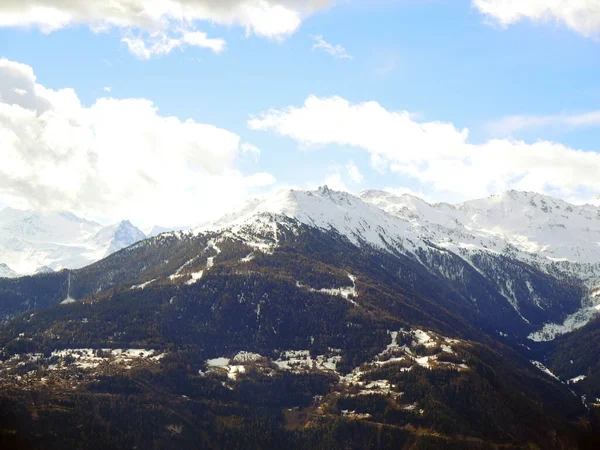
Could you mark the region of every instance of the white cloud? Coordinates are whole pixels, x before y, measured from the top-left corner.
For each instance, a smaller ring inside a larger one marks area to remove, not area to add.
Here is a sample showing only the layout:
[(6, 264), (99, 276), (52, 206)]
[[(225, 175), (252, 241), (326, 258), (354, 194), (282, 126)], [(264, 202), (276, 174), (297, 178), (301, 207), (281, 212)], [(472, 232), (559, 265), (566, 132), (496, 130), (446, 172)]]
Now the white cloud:
[(595, 0), (477, 0), (472, 0), (473, 5), (482, 13), (506, 27), (525, 19), (537, 22), (544, 22), (553, 21), (564, 24), (569, 28), (585, 36), (590, 37), (596, 35), (600, 32), (600, 2)]
[(95, 31), (102, 31), (114, 27), (125, 29), (141, 29), (151, 32), (170, 30), (175, 26), (188, 25), (196, 21), (204, 21), (221, 25), (243, 27), (248, 35), (252, 34), (269, 38), (280, 39), (295, 32), (305, 18), (317, 10), (333, 4), (334, 0), (148, 0), (83, 1), (79, 0), (0, 0), (0, 26), (37, 27), (45, 32), (50, 32), (72, 25), (85, 24)]
[[(329, 187), (331, 189), (338, 191), (350, 192), (350, 190), (344, 182), (341, 174), (337, 169), (327, 175), (324, 180), (320, 185), (324, 185)], [(315, 188), (317, 187), (312, 187)]]
[(345, 166), (334, 164), (330, 166), (327, 174), (323, 180), (319, 183), (312, 182), (307, 184), (308, 189), (316, 189), (320, 186), (325, 185), (334, 190), (352, 193), (357, 193), (357, 185), (364, 183), (364, 177), (356, 165), (353, 161), (349, 161)]
[(539, 129), (551, 127), (577, 128), (592, 127), (600, 126), (600, 111), (594, 111), (581, 114), (565, 114), (536, 116), (532, 115), (522, 115), (508, 116), (489, 123), (485, 126), (489, 132), (495, 135), (510, 135), (518, 131)]
[(104, 87), (103, 89), (105, 92), (110, 93), (112, 91), (112, 87), (108, 86)]
[(320, 49), (332, 56), (339, 59), (353, 59), (353, 57), (347, 53), (346, 49), (342, 46), (338, 44), (334, 45), (329, 43), (324, 40), (322, 35), (318, 35), (313, 37), (316, 42), (311, 49), (314, 51)]
[(149, 35), (141, 34), (137, 36), (129, 35), (122, 38), (122, 42), (126, 44), (130, 52), (141, 59), (149, 59), (154, 56), (163, 56), (168, 54), (176, 48), (183, 48), (188, 45), (212, 50), (215, 53), (221, 53), (225, 51), (227, 46), (225, 40), (218, 38), (208, 38), (206, 33), (197, 31), (191, 31), (183, 30), (177, 37), (162, 31), (154, 32)]
[[(149, 100), (100, 98), (90, 107), (83, 106), (73, 89), (52, 90), (38, 84), (32, 67), (0, 58), (0, 141), (2, 145), (2, 163), (0, 167), (0, 197), (6, 202), (44, 209), (63, 209), (115, 219), (129, 218), (141, 224), (176, 224), (195, 223), (225, 212), (254, 189), (275, 183), (271, 174), (256, 174), (247, 177), (234, 168), (241, 149), (239, 135), (211, 125), (160, 115), (156, 106)], [(17, 95), (16, 89), (26, 92)]]
[(247, 155), (251, 155), (253, 156), (255, 161), (258, 161), (258, 159), (261, 153), (260, 149), (254, 145), (247, 142), (243, 142), (240, 148), (242, 153), (243, 154)]
[(294, 139), (304, 148), (319, 148), (333, 144), (363, 149), (370, 154), (374, 168), (410, 178), (419, 183), (418, 188), (445, 200), (457, 200), (482, 196), (511, 188), (535, 191), (564, 196), (587, 196), (600, 193), (600, 154), (576, 150), (557, 143), (542, 141), (531, 144), (520, 141), (499, 139), (479, 144), (470, 144), (468, 129), (457, 129), (453, 124), (438, 122), (418, 122), (406, 111), (388, 111), (376, 102), (353, 104), (341, 97), (321, 98), (310, 96), (302, 106), (269, 111), (250, 119), (248, 124), (251, 129), (272, 131)]
[(363, 183), (364, 179), (364, 177), (356, 165), (353, 161), (351, 161), (347, 163), (346, 168), (349, 176), (353, 183), (358, 184), (359, 184)]

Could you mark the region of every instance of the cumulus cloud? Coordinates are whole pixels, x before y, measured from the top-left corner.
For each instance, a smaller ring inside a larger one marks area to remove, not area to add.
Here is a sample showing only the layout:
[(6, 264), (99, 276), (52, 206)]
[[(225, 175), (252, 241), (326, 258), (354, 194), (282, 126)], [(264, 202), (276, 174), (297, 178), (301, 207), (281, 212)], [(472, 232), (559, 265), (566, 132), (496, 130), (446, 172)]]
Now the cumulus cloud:
[(336, 45), (331, 44), (324, 40), (322, 35), (312, 37), (316, 42), (312, 48), (313, 51), (318, 50), (322, 50), (335, 58), (342, 59), (353, 59), (353, 57), (347, 53), (346, 49), (342, 46), (338, 44)]
[(352, 193), (358, 193), (358, 188), (364, 181), (364, 177), (360, 170), (353, 161), (349, 161), (345, 166), (341, 164), (332, 164), (329, 169), (325, 177), (318, 183), (311, 182), (307, 183), (308, 189), (316, 189), (320, 186), (325, 185), (334, 190)]
[(594, 0), (473, 0), (473, 4), (479, 11), (498, 23), (502, 26), (508, 26), (525, 19), (537, 22), (543, 22), (554, 21), (565, 25), (569, 28), (585, 36), (590, 37), (596, 35), (600, 32), (600, 2)]
[(271, 131), (294, 139), (304, 148), (321, 148), (331, 144), (359, 148), (369, 153), (374, 168), (381, 171), (390, 171), (419, 183), (419, 189), (429, 192), (443, 193), (445, 199), (456, 200), (486, 195), (508, 189), (530, 190), (568, 197), (577, 195), (588, 196), (600, 193), (600, 153), (575, 150), (555, 142), (539, 141), (532, 144), (516, 140), (496, 139), (480, 144), (469, 143), (469, 130), (456, 128), (453, 124), (440, 122), (417, 122), (408, 111), (388, 111), (376, 102), (353, 104), (341, 97), (323, 98), (310, 96), (302, 106), (271, 110), (250, 119), (248, 124), (251, 129)]
[(490, 122), (485, 126), (489, 132), (496, 135), (510, 135), (520, 131), (541, 129), (550, 127), (555, 128), (565, 128), (570, 129), (600, 126), (600, 111), (592, 111), (580, 114), (570, 114), (544, 115), (540, 116), (530, 115), (523, 115), (507, 116), (495, 121)]
[(126, 44), (131, 53), (141, 59), (149, 59), (154, 56), (161, 56), (169, 54), (172, 50), (179, 48), (181, 49), (187, 46), (192, 46), (202, 48), (209, 49), (218, 54), (226, 50), (227, 46), (225, 40), (218, 38), (209, 38), (205, 32), (183, 30), (177, 37), (161, 31), (153, 33), (147, 36), (143, 34), (136, 36), (130, 35), (122, 38), (122, 42)]
[(306, 17), (317, 10), (331, 5), (334, 0), (149, 0), (115, 0), (109, 1), (93, 0), (89, 1), (71, 0), (0, 0), (0, 26), (14, 26), (37, 27), (46, 32), (51, 32), (71, 25), (86, 24), (96, 31), (104, 30), (111, 27), (144, 29), (150, 32), (169, 29), (175, 24), (189, 24), (195, 21), (203, 21), (228, 26), (242, 26), (247, 33), (270, 38), (281, 38), (295, 32)]
[(227, 27), (238, 26), (244, 28), (247, 36), (253, 35), (274, 39), (282, 39), (296, 31), (304, 19), (316, 11), (331, 5), (336, 0), (131, 0), (91, 1), (69, 0), (0, 0), (0, 27), (35, 27), (47, 33), (68, 27), (82, 24), (97, 32), (118, 28), (126, 35), (122, 39), (131, 53), (142, 59), (169, 54), (173, 49), (192, 46), (211, 50), (217, 54), (226, 50), (226, 42), (221, 38), (210, 38), (203, 32), (194, 30), (198, 22), (222, 25)]
[(234, 168), (243, 149), (238, 135), (212, 125), (160, 115), (156, 106), (149, 100), (101, 98), (88, 107), (82, 105), (73, 89), (51, 90), (38, 83), (32, 67), (0, 58), (0, 140), (2, 151), (2, 163), (0, 167), (0, 197), (7, 203), (25, 203), (30, 207), (44, 209), (64, 209), (104, 216), (114, 219), (129, 218), (145, 223), (193, 223), (206, 219), (208, 213), (221, 214), (253, 189), (275, 183), (271, 174), (245, 176)]
[[(328, 174), (320, 185), (325, 185), (334, 190), (339, 191), (350, 192), (350, 190), (343, 180), (343, 177), (339, 170), (335, 170)], [(316, 189), (316, 186), (312, 187)]]
[(240, 148), (243, 155), (251, 155), (254, 159), (255, 162), (257, 162), (259, 157), (261, 153), (260, 149), (254, 145), (247, 142), (243, 142)]
[(353, 161), (351, 161), (347, 163), (346, 168), (348, 175), (352, 181), (352, 182), (356, 184), (360, 184), (364, 182), (364, 177), (360, 170), (359, 169)]

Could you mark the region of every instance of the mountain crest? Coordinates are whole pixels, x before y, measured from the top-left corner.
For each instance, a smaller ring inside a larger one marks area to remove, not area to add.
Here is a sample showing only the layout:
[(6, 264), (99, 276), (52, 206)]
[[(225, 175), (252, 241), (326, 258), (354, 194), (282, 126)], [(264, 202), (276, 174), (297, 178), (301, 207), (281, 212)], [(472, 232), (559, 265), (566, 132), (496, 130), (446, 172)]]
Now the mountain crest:
[(10, 271), (5, 269), (4, 273), (18, 276), (58, 270), (65, 268), (76, 269), (92, 263), (114, 252), (146, 237), (128, 221), (105, 227), (98, 223), (84, 219), (70, 212), (64, 211), (35, 211), (6, 208), (0, 211), (0, 261), (10, 267)]

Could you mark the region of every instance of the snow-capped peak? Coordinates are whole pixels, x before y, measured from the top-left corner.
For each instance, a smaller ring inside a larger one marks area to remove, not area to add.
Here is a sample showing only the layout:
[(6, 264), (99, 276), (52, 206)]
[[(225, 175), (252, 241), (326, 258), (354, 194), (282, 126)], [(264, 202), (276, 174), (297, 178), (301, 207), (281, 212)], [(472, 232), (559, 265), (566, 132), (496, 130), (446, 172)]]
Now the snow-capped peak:
[(106, 248), (106, 256), (131, 245), (136, 242), (145, 239), (146, 236), (140, 230), (134, 226), (127, 220), (125, 220), (113, 225), (106, 227), (101, 230), (94, 236), (93, 241), (103, 248)]
[(542, 257), (550, 261), (569, 261), (575, 263), (600, 263), (600, 209), (590, 205), (578, 206), (559, 199), (531, 192), (522, 192), (513, 190), (486, 198), (469, 201), (457, 205), (439, 204), (430, 204), (413, 196), (408, 195), (396, 196), (388, 192), (368, 191), (361, 193), (360, 197), (366, 202), (371, 203), (399, 217), (411, 220), (421, 235), (438, 244), (445, 246), (450, 242), (459, 246), (467, 246), (478, 245), (482, 248), (493, 249), (501, 252), (507, 245), (525, 253)]
[(510, 191), (497, 195), (453, 205), (443, 203), (431, 204), (410, 194), (398, 196), (388, 192), (371, 190), (362, 192), (358, 197), (324, 187), (311, 191), (285, 189), (260, 199), (251, 200), (239, 211), (225, 216), (207, 227), (200, 227), (198, 231), (209, 229), (215, 230), (243, 224), (258, 213), (269, 213), (285, 216), (322, 229), (334, 229), (354, 243), (368, 243), (377, 247), (392, 247), (410, 252), (417, 247), (423, 248), (432, 243), (447, 250), (478, 251), (501, 253), (509, 248), (522, 253), (524, 258), (541, 258), (551, 262), (560, 261), (593, 264), (600, 263), (600, 209), (590, 205), (578, 206), (544, 195), (528, 192)]
[(295, 219), (304, 224), (327, 230), (334, 230), (344, 236), (357, 245), (365, 243), (381, 248), (393, 247), (397, 250), (406, 246), (405, 238), (410, 236), (410, 224), (399, 218), (389, 214), (378, 207), (364, 202), (359, 198), (347, 193), (332, 190), (325, 185), (316, 190), (311, 191), (284, 189), (264, 198), (250, 200), (239, 212), (227, 215), (207, 227), (200, 227), (195, 231), (216, 230), (239, 226), (262, 214), (267, 213)]
[(17, 273), (14, 271), (7, 265), (3, 263), (0, 263), (0, 278), (13, 278), (17, 276)]
[(0, 211), (0, 262), (7, 265), (18, 275), (27, 275), (45, 271), (79, 268), (96, 261), (115, 251), (132, 244), (146, 237), (127, 221), (107, 227), (95, 222), (81, 218), (72, 213), (63, 211), (25, 211), (9, 208)]

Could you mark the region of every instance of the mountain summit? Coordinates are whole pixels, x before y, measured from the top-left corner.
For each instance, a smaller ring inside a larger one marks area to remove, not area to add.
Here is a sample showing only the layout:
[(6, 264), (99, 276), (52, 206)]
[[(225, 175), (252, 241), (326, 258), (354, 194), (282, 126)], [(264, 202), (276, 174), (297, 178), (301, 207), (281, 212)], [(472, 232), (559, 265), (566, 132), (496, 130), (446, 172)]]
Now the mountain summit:
[(81, 218), (69, 212), (46, 212), (28, 211), (6, 208), (0, 212), (0, 263), (6, 264), (12, 269), (12, 273), (5, 271), (5, 276), (13, 276), (33, 274), (42, 271), (80, 268), (145, 238), (144, 234), (127, 221), (106, 227), (98, 223)]

